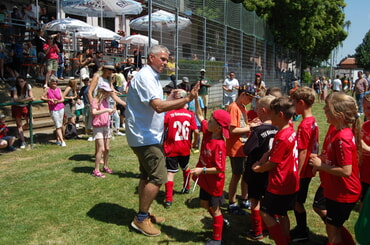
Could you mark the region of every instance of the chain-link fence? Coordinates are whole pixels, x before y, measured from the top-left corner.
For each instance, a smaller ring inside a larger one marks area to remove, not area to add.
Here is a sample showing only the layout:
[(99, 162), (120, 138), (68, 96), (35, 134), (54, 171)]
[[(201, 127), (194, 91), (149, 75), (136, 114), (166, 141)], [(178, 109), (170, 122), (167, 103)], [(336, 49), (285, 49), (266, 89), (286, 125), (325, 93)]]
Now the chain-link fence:
[[(153, 0), (153, 12), (160, 9), (173, 13), (179, 12), (179, 16), (191, 19), (191, 24), (178, 32), (178, 45), (176, 50), (176, 30), (164, 32), (152, 30), (152, 37), (158, 40), (162, 44), (168, 47), (174, 55), (177, 54), (178, 60), (176, 61), (179, 67), (178, 74), (179, 79), (186, 75), (193, 82), (197, 81), (201, 67), (207, 70), (206, 75), (212, 82), (215, 88), (211, 90), (211, 103), (221, 103), (222, 99), (221, 85), (227, 74), (231, 71), (235, 72), (240, 83), (253, 82), (256, 73), (263, 73), (263, 79), (268, 87), (276, 86), (287, 92), (293, 77), (299, 77), (300, 71), (300, 62), (299, 53), (282, 48), (275, 44), (271, 33), (266, 23), (253, 12), (247, 12), (241, 4), (236, 4), (231, 1), (221, 0)], [(162, 79), (166, 79), (166, 75), (162, 74)], [(140, 32), (148, 36), (148, 32)], [(131, 32), (138, 32), (132, 29)], [(192, 58), (197, 55), (197, 59)]]

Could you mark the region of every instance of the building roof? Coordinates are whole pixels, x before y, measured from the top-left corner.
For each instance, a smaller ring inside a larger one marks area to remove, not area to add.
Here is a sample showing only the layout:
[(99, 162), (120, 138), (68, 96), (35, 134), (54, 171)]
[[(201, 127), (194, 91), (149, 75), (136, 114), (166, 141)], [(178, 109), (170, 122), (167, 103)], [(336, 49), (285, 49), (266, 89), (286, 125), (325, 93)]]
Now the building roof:
[(356, 63), (356, 59), (351, 57), (347, 57), (347, 58), (342, 59), (339, 64), (338, 67), (341, 69), (357, 69), (358, 67)]

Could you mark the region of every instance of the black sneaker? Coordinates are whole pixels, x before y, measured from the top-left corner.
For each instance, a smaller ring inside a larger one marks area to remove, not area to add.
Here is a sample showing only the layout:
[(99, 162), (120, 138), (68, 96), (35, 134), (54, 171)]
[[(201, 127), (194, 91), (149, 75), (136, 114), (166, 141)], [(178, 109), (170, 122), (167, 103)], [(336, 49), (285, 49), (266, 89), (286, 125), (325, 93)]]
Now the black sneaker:
[(259, 234), (254, 234), (256, 233), (252, 230), (249, 230), (247, 233), (247, 237), (253, 240), (262, 240), (264, 237), (263, 233)]
[(249, 200), (243, 200), (245, 201), (241, 201), (239, 205), (241, 208), (247, 209), (251, 209), (251, 204)]
[(207, 245), (221, 245), (222, 244), (221, 240), (215, 240), (211, 239), (209, 240), (204, 244)]
[(233, 206), (229, 205), (228, 207), (228, 211), (230, 214), (241, 215), (247, 215), (247, 212), (246, 212), (239, 207), (241, 206), (234, 205), (236, 206), (232, 205)]
[(182, 195), (183, 194), (189, 194), (190, 193), (190, 189), (184, 188), (181, 190)]
[(300, 229), (296, 227), (290, 231), (291, 241), (294, 242), (299, 242), (308, 241), (309, 239), (309, 230), (307, 226), (305, 229)]
[(171, 201), (167, 201), (164, 203), (164, 207), (167, 209), (168, 209), (172, 206), (172, 202)]

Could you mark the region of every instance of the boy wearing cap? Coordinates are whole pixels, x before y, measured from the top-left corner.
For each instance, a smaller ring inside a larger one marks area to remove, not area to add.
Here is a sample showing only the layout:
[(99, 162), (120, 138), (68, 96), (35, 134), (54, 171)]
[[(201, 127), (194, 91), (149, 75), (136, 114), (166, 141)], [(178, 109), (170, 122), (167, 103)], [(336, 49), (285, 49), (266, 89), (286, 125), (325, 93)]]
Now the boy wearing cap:
[(207, 118), (208, 98), (208, 90), (210, 86), (211, 88), (211, 83), (209, 79), (206, 77), (205, 76), (206, 71), (205, 69), (201, 69), (200, 72), (200, 76), (199, 80), (200, 84), (199, 95), (202, 99), (204, 103), (204, 117)]
[[(292, 117), (295, 112), (293, 104), (287, 96), (283, 96), (272, 101), (270, 106), (271, 112), (271, 121), (273, 125), (277, 126), (279, 130), (275, 136), (268, 161), (262, 163), (258, 162), (252, 165), (252, 170), (258, 173), (269, 171), (267, 188), (261, 203), (260, 214), (268, 229), (271, 236), (277, 245), (287, 245), (290, 241), (290, 237), (289, 233), (290, 227), (290, 222), (286, 211), (294, 209), (296, 199), (296, 195), (299, 188), (298, 163), (298, 156), (296, 134), (293, 127), (289, 123)], [(276, 215), (279, 221), (277, 223)]]
[(229, 113), (223, 110), (217, 110), (213, 112), (208, 122), (204, 118), (197, 98), (195, 98), (196, 110), (196, 114), (202, 125), (201, 129), (203, 134), (200, 156), (199, 160), (195, 168), (191, 169), (190, 173), (196, 178), (197, 183), (200, 187), (200, 205), (206, 209), (207, 209), (213, 218), (213, 230), (212, 239), (206, 242), (206, 244), (221, 244), (223, 224), (224, 222), (220, 207), (224, 201), (223, 192), (225, 180), (226, 156), (225, 152), (226, 148), (223, 137), (228, 138), (229, 136), (230, 117)]
[[(247, 135), (250, 131), (250, 126), (248, 123), (248, 119), (246, 106), (251, 103), (254, 97), (254, 90), (249, 86), (244, 85), (239, 88), (238, 92), (238, 96), (235, 102), (231, 103), (227, 110), (229, 113), (231, 118), (230, 129), (230, 137), (226, 141), (226, 153), (230, 160), (232, 172), (232, 176), (229, 185), (229, 201), (228, 212), (233, 214), (246, 215), (246, 214), (236, 202), (236, 195), (238, 183), (245, 171), (245, 155), (243, 151), (243, 146), (247, 138)], [(241, 185), (241, 191), (242, 205), (248, 209), (249, 203), (247, 200), (248, 196), (247, 186), (246, 182), (242, 178)]]

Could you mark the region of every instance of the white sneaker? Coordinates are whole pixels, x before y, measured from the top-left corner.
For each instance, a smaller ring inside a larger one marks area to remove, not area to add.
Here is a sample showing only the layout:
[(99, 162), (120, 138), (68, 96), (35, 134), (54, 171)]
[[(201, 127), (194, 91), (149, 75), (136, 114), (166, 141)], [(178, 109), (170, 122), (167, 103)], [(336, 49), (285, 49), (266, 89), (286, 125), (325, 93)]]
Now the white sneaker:
[(80, 125), (78, 124), (74, 125), (77, 127), (75, 128), (79, 128)]
[(61, 144), (62, 147), (66, 147), (66, 143), (63, 141)]
[(28, 74), (27, 73), (26, 78), (32, 78), (32, 76)]
[(89, 137), (87, 141), (94, 141), (94, 138), (93, 137)]
[(22, 142), (20, 146), (20, 149), (25, 149), (26, 145), (26, 142)]
[(119, 136), (125, 136), (125, 134), (120, 132), (117, 132), (116, 135)]

